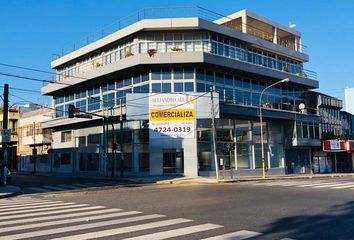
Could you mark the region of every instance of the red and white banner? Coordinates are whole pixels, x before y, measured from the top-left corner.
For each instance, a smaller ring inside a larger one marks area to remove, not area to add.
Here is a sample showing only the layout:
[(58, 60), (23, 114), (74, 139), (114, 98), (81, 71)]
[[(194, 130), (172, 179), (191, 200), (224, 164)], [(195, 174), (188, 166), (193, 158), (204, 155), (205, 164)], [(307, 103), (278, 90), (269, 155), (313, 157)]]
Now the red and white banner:
[(340, 140), (335, 139), (331, 140), (324, 140), (322, 146), (323, 144), (323, 151), (328, 152), (338, 152), (347, 151), (346, 144), (347, 143), (343, 140)]
[(346, 149), (348, 153), (354, 153), (354, 140), (350, 140), (346, 141)]

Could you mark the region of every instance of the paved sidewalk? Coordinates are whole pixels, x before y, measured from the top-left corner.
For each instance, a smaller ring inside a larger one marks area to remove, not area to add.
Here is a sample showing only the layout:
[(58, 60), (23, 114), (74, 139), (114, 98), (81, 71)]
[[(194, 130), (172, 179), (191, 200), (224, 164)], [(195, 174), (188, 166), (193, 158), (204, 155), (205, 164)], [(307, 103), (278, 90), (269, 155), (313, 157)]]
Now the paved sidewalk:
[(0, 199), (3, 198), (7, 198), (13, 196), (14, 196), (22, 191), (21, 190), (19, 187), (10, 185), (5, 185), (7, 186), (0, 186)]
[(239, 177), (222, 179), (222, 177), (218, 179), (213, 178), (201, 177), (192, 178), (186, 177), (177, 178), (164, 180), (156, 181), (156, 184), (213, 184), (232, 183), (236, 182), (255, 181), (264, 181), (298, 179), (322, 179), (331, 178), (350, 177), (354, 177), (354, 173), (337, 173), (335, 174), (309, 174), (287, 175), (282, 175), (266, 176), (265, 180), (261, 176), (245, 177)]

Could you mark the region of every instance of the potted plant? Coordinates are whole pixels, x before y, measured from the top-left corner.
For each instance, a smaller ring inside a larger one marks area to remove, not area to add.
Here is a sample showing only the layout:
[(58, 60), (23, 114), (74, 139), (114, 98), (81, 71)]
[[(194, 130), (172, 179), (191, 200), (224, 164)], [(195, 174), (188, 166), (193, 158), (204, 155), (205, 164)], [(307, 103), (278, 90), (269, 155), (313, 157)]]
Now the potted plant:
[(177, 46), (173, 46), (172, 48), (171, 46), (171, 50), (176, 52), (183, 51), (183, 49)]
[(124, 52), (124, 55), (126, 58), (134, 55), (130, 50), (128, 50)]
[(288, 66), (283, 66), (282, 71), (287, 72), (289, 72), (289, 70)]
[(99, 67), (103, 65), (99, 62), (96, 62), (95, 65), (97, 69)]

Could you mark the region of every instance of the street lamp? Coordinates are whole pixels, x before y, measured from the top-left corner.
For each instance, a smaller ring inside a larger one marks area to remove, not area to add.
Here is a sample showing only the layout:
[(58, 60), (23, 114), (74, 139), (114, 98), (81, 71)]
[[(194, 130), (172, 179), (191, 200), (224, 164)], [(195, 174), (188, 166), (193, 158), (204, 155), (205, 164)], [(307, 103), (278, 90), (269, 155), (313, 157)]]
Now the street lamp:
[(259, 99), (259, 111), (261, 136), (261, 142), (262, 160), (262, 178), (265, 178), (265, 165), (264, 148), (264, 144), (263, 131), (263, 127), (262, 110), (262, 97), (264, 92), (268, 89), (280, 83), (286, 83), (290, 81), (289, 78), (284, 78), (286, 79), (281, 80), (270, 85), (264, 88), (261, 92)]

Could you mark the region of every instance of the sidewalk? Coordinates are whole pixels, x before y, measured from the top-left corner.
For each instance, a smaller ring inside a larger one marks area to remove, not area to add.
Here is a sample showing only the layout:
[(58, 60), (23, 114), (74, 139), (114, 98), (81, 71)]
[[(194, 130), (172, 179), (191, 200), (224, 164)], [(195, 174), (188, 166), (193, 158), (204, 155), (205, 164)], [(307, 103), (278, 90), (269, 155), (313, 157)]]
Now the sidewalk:
[(194, 178), (186, 177), (177, 178), (165, 180), (156, 181), (156, 184), (161, 184), (159, 185), (166, 184), (212, 184), (233, 183), (237, 182), (256, 181), (268, 181), (283, 180), (306, 179), (324, 179), (331, 178), (350, 177), (354, 177), (354, 173), (336, 173), (334, 174), (309, 174), (287, 175), (280, 175), (266, 176), (265, 180), (261, 176), (243, 177), (239, 177), (222, 179), (222, 178), (217, 179), (213, 178), (199, 177)]
[(10, 185), (5, 185), (7, 186), (0, 186), (0, 199), (2, 198), (6, 198), (14, 196), (20, 193), (21, 191), (22, 190), (18, 187)]

